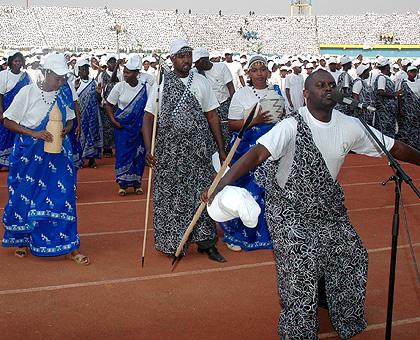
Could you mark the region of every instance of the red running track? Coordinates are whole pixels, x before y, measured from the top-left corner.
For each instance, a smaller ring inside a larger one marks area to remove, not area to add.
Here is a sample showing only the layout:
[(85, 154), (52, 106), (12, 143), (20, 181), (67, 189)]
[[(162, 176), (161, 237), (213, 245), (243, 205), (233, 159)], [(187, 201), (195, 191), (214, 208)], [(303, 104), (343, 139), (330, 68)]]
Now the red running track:
[[(280, 309), (276, 287), (276, 276), (272, 253), (267, 250), (237, 253), (231, 252), (219, 241), (218, 246), (229, 262), (222, 264), (212, 262), (191, 247), (188, 254), (171, 273), (171, 260), (154, 250), (152, 233), (149, 228), (145, 267), (141, 268), (141, 251), (144, 227), (145, 196), (130, 195), (119, 198), (114, 180), (113, 159), (98, 161), (99, 169), (82, 169), (79, 173), (78, 198), (79, 232), (81, 236), (81, 251), (90, 256), (92, 264), (85, 268), (63, 258), (38, 258), (30, 256), (22, 260), (14, 256), (12, 248), (0, 248), (0, 339), (254, 339), (268, 340), (277, 338), (277, 320)], [(392, 174), (384, 159), (374, 159), (351, 154), (347, 159), (339, 177), (346, 194), (346, 203), (352, 220), (369, 251), (369, 271), (366, 310), (369, 328), (354, 339), (383, 339), (385, 331), (394, 188), (392, 183), (384, 187), (380, 183)], [(395, 293), (393, 339), (403, 340), (420, 339), (420, 285), (416, 277), (408, 245), (407, 234), (401, 217)], [(403, 197), (415, 252), (420, 262), (420, 203), (404, 184)], [(320, 339), (338, 339), (329, 322), (327, 312), (320, 309)], [(6, 172), (0, 172), (0, 207), (4, 207), (7, 199)], [(404, 167), (416, 183), (420, 186), (420, 168), (404, 163)], [(147, 183), (144, 179), (143, 190)]]

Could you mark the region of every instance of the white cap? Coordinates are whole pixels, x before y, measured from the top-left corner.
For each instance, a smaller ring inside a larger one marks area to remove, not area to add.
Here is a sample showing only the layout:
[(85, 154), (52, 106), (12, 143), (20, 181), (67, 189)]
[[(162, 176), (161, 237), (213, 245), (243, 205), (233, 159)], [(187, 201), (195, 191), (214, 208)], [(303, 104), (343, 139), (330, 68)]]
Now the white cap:
[(203, 58), (209, 57), (210, 55), (207, 49), (201, 47), (193, 49), (192, 60), (194, 63), (200, 59)]
[(5, 57), (8, 58), (14, 56), (16, 54), (21, 52), (18, 50), (10, 50), (5, 53)]
[(407, 72), (415, 70), (417, 70), (417, 67), (413, 65), (410, 65), (409, 67), (408, 65)]
[(43, 65), (43, 69), (50, 70), (60, 76), (65, 75), (69, 73), (69, 70), (67, 66), (67, 62), (64, 55), (62, 54), (51, 54), (46, 57), (44, 62)]
[(280, 72), (281, 71), (285, 70), (283, 71), (289, 71), (289, 67), (288, 67), (284, 65), (280, 68)]
[(233, 54), (233, 53), (232, 49), (228, 48), (224, 50), (223, 55), (229, 54)]
[(363, 63), (359, 65), (356, 69), (356, 73), (359, 77), (364, 72), (370, 67), (369, 64), (363, 64)]
[(342, 65), (352, 62), (352, 59), (350, 57), (346, 56), (342, 56), (340, 59), (340, 64)]
[(134, 55), (130, 57), (127, 62), (124, 66), (129, 70), (133, 71), (136, 70), (140, 70), (142, 67), (142, 60), (140, 56), (138, 55)]
[(401, 65), (403, 66), (407, 66), (410, 62), (410, 60), (404, 59), (401, 61)]
[(377, 61), (376, 61), (378, 65), (382, 67), (387, 65), (388, 63), (389, 65), (389, 59), (385, 57), (381, 57), (377, 58)]
[(400, 68), (398, 64), (394, 63), (392, 66), (392, 68), (397, 69), (399, 69)]
[(246, 189), (232, 186), (226, 186), (223, 190), (216, 195), (211, 205), (207, 205), (207, 211), (212, 219), (218, 222), (224, 222), (239, 217), (242, 221), (244, 225), (250, 228), (255, 228), (258, 223), (258, 219), (261, 209), (250, 193)]
[(352, 62), (352, 64), (359, 64), (362, 62), (360, 60), (356, 58), (357, 59), (353, 59)]
[(247, 59), (242, 57), (243, 58), (239, 58), (241, 59), (239, 60), (241, 64), (247, 63)]
[(416, 67), (420, 66), (420, 58), (416, 59), (415, 61), (413, 61), (412, 65), (416, 66)]
[(170, 55), (174, 55), (178, 52), (183, 48), (185, 47), (189, 47), (189, 46), (188, 42), (184, 39), (177, 39), (171, 44), (170, 49)]
[(332, 57), (328, 59), (328, 64), (333, 64), (333, 63), (337, 64), (338, 63), (336, 58)]
[(111, 54), (106, 54), (105, 59), (104, 57), (106, 64), (111, 58), (115, 58), (117, 61), (117, 56), (115, 54), (109, 53)]
[(305, 69), (314, 68), (314, 65), (311, 63), (307, 63), (305, 67)]
[(297, 67), (301, 67), (302, 65), (302, 63), (296, 60), (292, 62), (291, 67), (292, 68)]

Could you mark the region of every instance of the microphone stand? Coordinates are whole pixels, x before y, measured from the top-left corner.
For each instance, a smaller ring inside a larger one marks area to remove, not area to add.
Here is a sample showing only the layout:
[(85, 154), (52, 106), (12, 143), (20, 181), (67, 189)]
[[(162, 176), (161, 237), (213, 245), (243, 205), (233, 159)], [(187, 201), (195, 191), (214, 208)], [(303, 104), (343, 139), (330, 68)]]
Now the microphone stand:
[(382, 183), (382, 185), (386, 185), (390, 181), (394, 181), (395, 185), (395, 195), (394, 210), (392, 226), (392, 242), (390, 266), (387, 314), (386, 329), (385, 340), (391, 340), (392, 321), (394, 294), (396, 263), (399, 227), (399, 211), (401, 187), (402, 182), (406, 182), (420, 199), (420, 192), (413, 183), (409, 175), (406, 173), (398, 162), (390, 153), (368, 125), (363, 119), (359, 119), (369, 134), (375, 141), (387, 157), (389, 162), (389, 166), (393, 169), (394, 173), (388, 180)]

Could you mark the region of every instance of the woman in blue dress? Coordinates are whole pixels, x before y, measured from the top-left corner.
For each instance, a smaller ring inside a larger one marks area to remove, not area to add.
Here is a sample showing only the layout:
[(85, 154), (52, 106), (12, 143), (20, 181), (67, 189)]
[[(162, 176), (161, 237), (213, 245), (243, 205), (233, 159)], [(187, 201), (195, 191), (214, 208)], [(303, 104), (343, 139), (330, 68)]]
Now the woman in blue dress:
[[(270, 130), (283, 115), (284, 101), (275, 89), (267, 84), (267, 80), (269, 76), (269, 71), (267, 65), (267, 61), (264, 57), (256, 55), (250, 59), (248, 69), (249, 81), (249, 85), (237, 90), (233, 96), (229, 110), (229, 127), (233, 132), (234, 136), (231, 142), (231, 146), (244, 122), (246, 110), (259, 101), (262, 106), (257, 115), (253, 120), (249, 129), (245, 132), (241, 141), (233, 157), (232, 163), (234, 163), (251, 148), (255, 145), (257, 139)], [(246, 189), (250, 192), (261, 208), (258, 224), (256, 228), (247, 228), (238, 218), (221, 224), (224, 231), (224, 241), (231, 250), (235, 251), (261, 249), (269, 249), (272, 247), (264, 213), (264, 188), (258, 185), (254, 180), (254, 173), (251, 171), (236, 182), (235, 186), (241, 187)], [(271, 107), (279, 106), (281, 111), (279, 118), (278, 113), (269, 112), (265, 106), (268, 101), (272, 102)], [(277, 119), (272, 118), (277, 115)]]
[(100, 89), (97, 89), (97, 81), (89, 76), (89, 70), (90, 66), (87, 60), (81, 59), (76, 64), (76, 68), (78, 77), (75, 81), (75, 87), (77, 92), (81, 115), (81, 127), (80, 142), (82, 150), (82, 160), (88, 160), (88, 166), (92, 168), (97, 168), (96, 159), (102, 158), (103, 138), (102, 122), (100, 115), (100, 109), (99, 105), (101, 101), (101, 93)]
[(4, 127), (2, 120), (3, 120), (3, 112), (6, 111), (19, 91), (25, 86), (31, 83), (31, 79), (27, 72), (21, 70), (24, 65), (25, 60), (21, 52), (13, 51), (8, 58), (7, 64), (9, 68), (0, 72), (0, 168), (9, 166), (9, 156), (12, 151), (13, 141), (14, 143), (15, 133)]
[[(81, 265), (89, 265), (89, 259), (78, 251), (80, 243), (77, 227), (75, 192), (76, 185), (72, 149), (67, 135), (72, 127), (72, 120), (75, 116), (73, 99), (68, 87), (64, 86), (68, 70), (63, 54), (52, 54), (46, 58), (44, 65), (45, 79), (40, 85), (34, 84), (27, 86), (20, 91), (8, 109), (4, 113), (4, 126), (17, 134), (10, 160), (8, 182), (9, 198), (4, 211), (3, 220), (5, 230), (2, 245), (8, 247), (16, 247), (15, 256), (24, 257), (30, 252), (37, 256), (53, 256), (64, 255)], [(51, 112), (57, 106), (62, 116), (63, 129), (60, 136), (54, 137), (46, 128)], [(45, 143), (52, 142), (54, 138), (62, 138), (61, 153), (49, 153), (43, 150)]]
[[(106, 107), (107, 114), (114, 126), (116, 161), (115, 165), (116, 177), (116, 181), (120, 187), (118, 192), (120, 196), (126, 196), (128, 187), (133, 187), (135, 194), (142, 194), (141, 181), (143, 175), (145, 163), (145, 148), (141, 132), (141, 128), (143, 123), (144, 111), (150, 89), (154, 81), (153, 77), (138, 71), (142, 68), (141, 57), (134, 56), (129, 59), (124, 68), (123, 75), (124, 81), (117, 83), (113, 88), (107, 98)], [(118, 110), (114, 113), (113, 106), (118, 106)]]

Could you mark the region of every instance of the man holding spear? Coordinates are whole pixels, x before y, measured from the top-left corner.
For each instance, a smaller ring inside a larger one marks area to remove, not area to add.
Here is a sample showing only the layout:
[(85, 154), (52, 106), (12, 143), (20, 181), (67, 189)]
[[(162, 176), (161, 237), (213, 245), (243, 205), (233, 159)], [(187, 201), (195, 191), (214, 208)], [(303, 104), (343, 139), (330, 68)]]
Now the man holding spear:
[[(222, 162), (226, 156), (219, 118), (216, 110), (219, 105), (207, 79), (199, 74), (190, 71), (192, 64), (192, 49), (185, 40), (179, 39), (171, 45), (170, 52), (174, 71), (165, 73), (160, 90), (160, 109), (156, 118), (153, 113), (157, 95), (157, 83), (153, 87), (145, 109), (145, 114), (142, 131), (146, 149), (146, 165), (154, 167), (154, 233), (156, 249), (169, 256), (173, 256), (181, 239), (197, 208), (200, 204), (200, 192), (211, 184), (213, 171), (211, 161), (211, 155), (218, 150)], [(214, 223), (206, 213), (199, 220), (189, 241), (197, 243), (199, 252), (207, 254), (210, 259), (219, 262), (226, 262), (215, 246), (217, 239)], [(157, 120), (156, 148), (154, 157), (151, 153), (153, 119)]]

